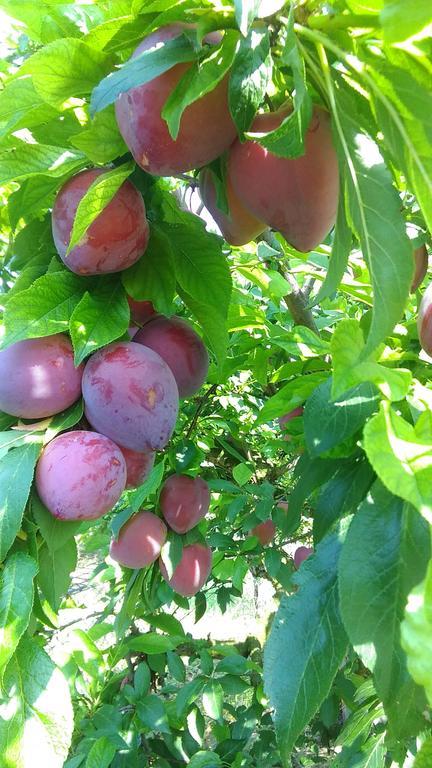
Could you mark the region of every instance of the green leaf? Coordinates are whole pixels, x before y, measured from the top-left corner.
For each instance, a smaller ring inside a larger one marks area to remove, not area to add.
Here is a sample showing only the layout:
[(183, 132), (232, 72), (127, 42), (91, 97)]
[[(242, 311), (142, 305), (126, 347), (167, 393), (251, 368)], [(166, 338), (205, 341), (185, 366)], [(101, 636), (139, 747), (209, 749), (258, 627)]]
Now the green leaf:
[(234, 0), (236, 22), (243, 36), (247, 35), (249, 28), (256, 17), (262, 0)]
[(92, 89), (101, 79), (112, 66), (112, 61), (106, 54), (91, 47), (81, 40), (67, 37), (55, 41), (45, 46), (26, 60), (20, 70), (20, 74), (31, 74), (34, 86), (39, 95), (49, 104), (55, 107), (60, 107), (64, 101), (73, 97), (81, 97), (90, 94)]
[(34, 760), (35, 754), (40, 764), (52, 768), (62, 768), (67, 756), (71, 741), (73, 726), (73, 712), (68, 685), (63, 675), (37, 643), (30, 638), (21, 641), (15, 655), (7, 667), (3, 681), (3, 689), (0, 699), (0, 750), (2, 757), (2, 768), (27, 768)]
[[(368, 80), (368, 89), (372, 96), (378, 124), (385, 138), (386, 148), (392, 155), (397, 165), (405, 175), (417, 199), (429, 228), (432, 229), (432, 158), (429, 150), (432, 134), (430, 118), (432, 106), (432, 99), (428, 78), (424, 84), (408, 69), (404, 60), (400, 60), (400, 66), (392, 65), (382, 57), (375, 56), (370, 61), (367, 71), (370, 76)], [(404, 22), (404, 28), (409, 19), (406, 15)]]
[(322, 381), (324, 377), (324, 373), (318, 372), (308, 374), (307, 376), (294, 378), (286, 384), (274, 395), (267, 399), (256, 420), (255, 426), (257, 426), (287, 413), (303, 403), (313, 392)]
[(66, 521), (57, 519), (48, 511), (39, 498), (36, 493), (33, 493), (30, 504), (33, 517), (38, 527), (41, 534), (44, 539), (51, 554), (60, 549), (73, 537), (80, 528), (81, 524), (79, 521)]
[(138, 702), (136, 709), (139, 720), (150, 729), (154, 731), (158, 731), (164, 733), (170, 733), (170, 729), (162, 698), (155, 694), (149, 694), (142, 700)]
[(134, 677), (134, 687), (137, 697), (141, 698), (143, 696), (147, 693), (150, 687), (151, 681), (151, 674), (150, 670), (148, 666), (145, 662), (140, 662), (137, 666), (135, 670)]
[(246, 658), (242, 656), (236, 654), (231, 656), (227, 656), (218, 663), (216, 670), (219, 673), (226, 673), (236, 675), (242, 675), (247, 672), (248, 666)]
[(103, 165), (108, 163), (127, 152), (127, 148), (119, 132), (115, 117), (114, 108), (111, 106), (97, 113), (92, 121), (79, 133), (72, 135), (69, 140), (72, 145), (85, 154), (93, 163)]
[(75, 307), (70, 318), (70, 334), (75, 353), (74, 358), (75, 367), (79, 365), (86, 357), (97, 350), (122, 336), (127, 330), (130, 319), (130, 312), (125, 293), (116, 275), (110, 275), (103, 278), (97, 287), (86, 293)]
[(102, 736), (94, 742), (90, 749), (86, 759), (85, 768), (109, 768), (116, 753), (116, 747), (107, 736)]
[(209, 751), (197, 751), (192, 757), (188, 764), (188, 768), (219, 768), (223, 765), (221, 759), (217, 753)]
[(317, 305), (325, 299), (334, 295), (343, 277), (348, 261), (352, 244), (352, 233), (347, 221), (346, 215), (344, 195), (344, 190), (341, 188), (332, 250), (326, 276), (318, 292), (312, 301), (313, 305)]
[(184, 630), (181, 621), (170, 614), (158, 613), (156, 614), (146, 614), (144, 618), (145, 622), (153, 626), (168, 634), (181, 636), (184, 632)]
[(0, 432), (0, 458), (8, 453), (9, 450), (31, 443), (39, 443), (42, 448), (43, 436), (34, 432), (34, 431), (8, 430), (4, 432)]
[(367, 422), (364, 432), (364, 448), (371, 464), (379, 478), (389, 491), (415, 506), (428, 522), (432, 524), (432, 424), (427, 424), (428, 428), (423, 434), (419, 431), (424, 423), (421, 416), (415, 427), (408, 423), (392, 409), (389, 403), (382, 401), (380, 407), (380, 411)]
[[(334, 110), (333, 117), (335, 125), (338, 151), (345, 164), (345, 178), (350, 224), (359, 241), (370, 274), (374, 295), (372, 318), (368, 339), (362, 355), (364, 360), (391, 333), (396, 323), (400, 321), (408, 296), (413, 274), (412, 248), (405, 231), (405, 223), (400, 211), (400, 198), (392, 184), (391, 175), (385, 166), (376, 144), (363, 130), (359, 123), (355, 92), (338, 80), (338, 89), (334, 93)], [(393, 247), (388, 247), (390, 241)]]
[(29, 496), (35, 466), (41, 447), (37, 444), (28, 444), (21, 447), (16, 448), (0, 459), (0, 562), (4, 560), (5, 556), (12, 545), (16, 536), (20, 529), (24, 510)]
[[(286, 42), (281, 58), (283, 64), (292, 70), (294, 83), (293, 104), (294, 108), (276, 129), (262, 137), (256, 136), (257, 142), (274, 154), (281, 157), (297, 157), (304, 154), (305, 148), (305, 137), (312, 115), (312, 101), (307, 88), (305, 65), (297, 43), (297, 37), (294, 30), (294, 7), (291, 5), (286, 28)], [(247, 135), (254, 137), (253, 133)]]
[(0, 678), (2, 677), (3, 671), (13, 655), (18, 645), (20, 639), (29, 624), (33, 603), (34, 588), (33, 581), (38, 569), (37, 565), (33, 558), (24, 553), (15, 553), (8, 558), (1, 574), (0, 587), (0, 631), (1, 635), (0, 650)]
[[(15, 230), (21, 218), (24, 218), (28, 222), (52, 208), (56, 191), (66, 179), (55, 177), (40, 175), (34, 175), (20, 183), (20, 187), (9, 198), (8, 202), (9, 216), (12, 228)], [(40, 270), (45, 265), (39, 265)], [(45, 272), (45, 268), (43, 268), (41, 274)], [(14, 291), (16, 286), (15, 282)]]
[(54, 611), (57, 611), (60, 606), (63, 597), (65, 596), (71, 581), (71, 572), (75, 569), (77, 562), (77, 549), (74, 537), (71, 538), (60, 547), (51, 552), (46, 545), (39, 551), (39, 564), (40, 568), (38, 578), (38, 582), (46, 599)]
[(171, 92), (162, 110), (162, 117), (166, 121), (171, 137), (175, 140), (178, 136), (182, 114), (187, 107), (208, 93), (214, 90), (227, 73), (233, 63), (237, 41), (237, 33), (227, 30), (220, 45), (203, 61), (192, 64)]
[(277, 738), (283, 762), (288, 765), (292, 749), (298, 737), (326, 697), (346, 651), (347, 639), (339, 613), (337, 582), (337, 565), (343, 537), (341, 533), (330, 533), (318, 546), (314, 555), (305, 562), (295, 578), (300, 587), (297, 593), (289, 597), (283, 597), (273, 623), (264, 651), (264, 670), (265, 690), (275, 711), (274, 718)]
[(161, 558), (166, 568), (169, 580), (171, 579), (175, 570), (181, 561), (183, 550), (183, 540), (181, 536), (170, 530), (168, 537), (161, 550)]
[(193, 701), (194, 701), (198, 698), (202, 691), (205, 681), (202, 677), (196, 677), (181, 687), (178, 692), (176, 698), (176, 712), (179, 717), (183, 716), (183, 715)]
[(377, 481), (353, 518), (342, 551), (339, 563), (339, 586), (343, 621), (352, 645), (366, 666), (373, 671), (376, 690), (383, 703), (393, 734), (399, 739), (409, 738), (423, 727), (424, 698), (420, 689), (415, 686), (408, 672), (400, 641), (400, 626), (409, 592), (424, 576), (430, 555), (430, 547), (427, 524), (413, 508), (405, 505), (401, 499), (391, 494)]
[(432, 763), (432, 737), (429, 737), (422, 745), (421, 749), (417, 754), (415, 760), (413, 768), (428, 768)]
[(367, 383), (360, 384), (341, 395), (335, 401), (331, 400), (332, 379), (330, 378), (317, 387), (306, 403), (304, 413), (304, 430), (307, 449), (312, 457), (317, 456), (330, 450), (356, 433), (370, 416), (378, 409), (379, 397), (374, 386)]
[(253, 471), (246, 463), (242, 463), (235, 466), (232, 471), (233, 477), (238, 485), (242, 486), (248, 483), (253, 476)]
[(75, 215), (69, 243), (67, 248), (66, 257), (76, 245), (82, 245), (81, 241), (85, 238), (86, 233), (89, 227), (105, 208), (112, 199), (124, 182), (134, 170), (135, 164), (132, 162), (128, 162), (108, 171), (95, 178), (79, 202)]
[(432, 567), (429, 565), (426, 579), (413, 590), (408, 598), (404, 619), (401, 626), (401, 636), (402, 646), (406, 653), (408, 669), (413, 679), (420, 685), (424, 687), (429, 704), (432, 705), (432, 656), (430, 652), (430, 641), (432, 629)]
[(185, 35), (181, 34), (176, 38), (168, 40), (157, 47), (148, 49), (136, 57), (131, 59), (118, 70), (110, 74), (101, 81), (93, 91), (91, 99), (90, 109), (92, 115), (100, 111), (110, 104), (114, 103), (118, 96), (137, 86), (142, 85), (154, 79), (179, 63), (193, 61), (197, 55), (191, 42)]
[(9, 81), (5, 87), (0, 93), (0, 136), (5, 136), (12, 131), (18, 130), (24, 127), (28, 129), (45, 122), (57, 115), (57, 110), (47, 105), (35, 89), (34, 84), (29, 76)]
[(13, 181), (18, 181), (39, 174), (57, 178), (76, 171), (85, 165), (86, 159), (83, 154), (69, 149), (56, 146), (19, 142), (16, 146), (0, 151), (0, 177), (3, 184)]
[(223, 712), (224, 694), (221, 684), (215, 680), (211, 680), (205, 684), (202, 694), (202, 702), (204, 711), (210, 719), (221, 720)]
[(380, 18), (384, 33), (384, 39), (386, 43), (391, 44), (403, 42), (409, 38), (416, 36), (425, 37), (430, 36), (432, 29), (432, 12), (429, 0), (386, 0), (384, 7), (381, 11)]
[(173, 249), (170, 239), (157, 223), (153, 223), (150, 230), (150, 238), (145, 253), (135, 264), (122, 272), (122, 282), (128, 294), (137, 300), (148, 300), (152, 302), (157, 311), (167, 315), (171, 314), (176, 287), (176, 274)]
[(248, 130), (265, 95), (271, 75), (272, 63), (270, 51), (270, 43), (268, 31), (265, 27), (250, 30), (246, 37), (241, 38), (230, 73), (229, 88), (229, 106), (231, 115), (240, 133)]
[(356, 457), (339, 468), (331, 479), (322, 486), (315, 505), (313, 527), (313, 535), (315, 545), (330, 530), (336, 520), (356, 509), (364, 498), (375, 478), (372, 468), (363, 455), (361, 458)]
[(344, 319), (338, 325), (332, 337), (331, 346), (334, 373), (333, 377), (332, 394), (334, 398), (361, 382), (370, 382), (376, 386), (386, 398), (392, 401), (402, 400), (407, 396), (412, 382), (412, 372), (406, 369), (391, 369), (373, 361), (361, 361), (365, 347), (363, 335), (360, 325), (356, 320)]
[(183, 640), (182, 638), (160, 635), (154, 632), (149, 632), (138, 636), (134, 636), (127, 640), (127, 647), (135, 651), (148, 654), (148, 655), (164, 653), (175, 648)]
[(92, 284), (91, 279), (79, 277), (66, 270), (47, 273), (35, 281), (31, 287), (19, 294), (11, 298), (7, 305), (4, 317), (5, 331), (1, 346), (4, 348), (16, 342), (29, 338), (43, 337), (67, 331), (70, 318), (75, 307), (79, 302), (86, 290), (90, 288)]
[(168, 669), (171, 675), (179, 682), (184, 683), (186, 678), (186, 672), (184, 664), (180, 656), (172, 651), (167, 651), (167, 661)]

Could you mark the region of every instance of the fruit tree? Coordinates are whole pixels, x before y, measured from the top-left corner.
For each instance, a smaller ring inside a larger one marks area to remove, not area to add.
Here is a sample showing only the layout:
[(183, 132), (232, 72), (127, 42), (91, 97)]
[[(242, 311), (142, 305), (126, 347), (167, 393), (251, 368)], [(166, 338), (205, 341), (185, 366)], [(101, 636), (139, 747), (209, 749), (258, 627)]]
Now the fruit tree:
[(173, 0), (0, 0), (0, 704), (0, 768), (432, 768), (432, 273), (427, 269), (432, 242), (432, 0)]

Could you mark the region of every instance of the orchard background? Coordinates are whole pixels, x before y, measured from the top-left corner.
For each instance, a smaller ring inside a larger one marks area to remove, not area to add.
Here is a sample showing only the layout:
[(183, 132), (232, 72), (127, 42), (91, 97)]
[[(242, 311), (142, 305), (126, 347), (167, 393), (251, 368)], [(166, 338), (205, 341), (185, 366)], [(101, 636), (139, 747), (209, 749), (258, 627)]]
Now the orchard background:
[[(432, 764), (432, 572), (431, 559), (432, 491), (432, 294), (426, 287), (432, 223), (432, 11), (430, 0), (246, 0), (219, 2), (215, 0), (0, 0), (2, 35), (0, 110), (1, 273), (0, 430), (0, 768), (182, 768), (234, 768), (332, 766), (339, 768), (429, 768)], [(246, 584), (265, 587), (267, 619), (273, 594), (276, 609), (256, 636), (226, 641), (226, 615), (247, 622)], [(124, 452), (136, 452), (134, 483)], [(89, 463), (86, 445), (99, 448)]]

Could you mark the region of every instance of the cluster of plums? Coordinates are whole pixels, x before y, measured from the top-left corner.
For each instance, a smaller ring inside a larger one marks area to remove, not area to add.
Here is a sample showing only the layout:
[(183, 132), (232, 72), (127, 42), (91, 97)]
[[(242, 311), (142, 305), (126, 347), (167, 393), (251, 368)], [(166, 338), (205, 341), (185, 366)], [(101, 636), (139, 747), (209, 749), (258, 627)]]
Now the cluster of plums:
[[(152, 469), (156, 451), (164, 448), (171, 436), (176, 422), (180, 398), (194, 394), (204, 382), (208, 367), (208, 354), (203, 342), (190, 325), (178, 317), (167, 318), (156, 314), (151, 303), (130, 301), (132, 323), (143, 325), (133, 336), (133, 341), (121, 341), (110, 344), (92, 355), (85, 364), (75, 367), (72, 344), (68, 336), (61, 334), (21, 341), (0, 352), (0, 410), (20, 418), (37, 420), (52, 416), (66, 409), (83, 396), (86, 419), (91, 428), (65, 432), (48, 443), (43, 450), (36, 468), (36, 486), (40, 497), (51, 514), (60, 520), (89, 520), (98, 518), (113, 508), (124, 490), (141, 485)], [(162, 511), (171, 528), (181, 530), (185, 517), (195, 525), (206, 506), (202, 498), (197, 506), (197, 492), (192, 493), (191, 488), (202, 488), (203, 480), (175, 477), (167, 481), (162, 498)], [(183, 557), (170, 582), (184, 594), (208, 576), (211, 551), (203, 544), (184, 548)], [(167, 530), (160, 519), (148, 513), (140, 513), (121, 529), (118, 543), (120, 547), (124, 536), (130, 538), (130, 528), (139, 525), (146, 560), (146, 541), (151, 543), (155, 530)], [(172, 513), (177, 490), (178, 522)], [(185, 588), (185, 572), (189, 580)]]
[(172, 475), (163, 484), (160, 495), (160, 508), (165, 522), (159, 517), (151, 512), (143, 511), (136, 514), (122, 527), (118, 540), (112, 540), (110, 550), (111, 557), (123, 565), (132, 568), (141, 568), (149, 565), (159, 558), (159, 565), (162, 576), (176, 592), (189, 598), (202, 588), (210, 573), (212, 558), (211, 549), (204, 543), (186, 544), (183, 548), (180, 562), (169, 577), (161, 552), (167, 537), (167, 524), (171, 530), (183, 535), (192, 530), (206, 514), (209, 508), (210, 494), (208, 486), (201, 477), (191, 477), (184, 475)]

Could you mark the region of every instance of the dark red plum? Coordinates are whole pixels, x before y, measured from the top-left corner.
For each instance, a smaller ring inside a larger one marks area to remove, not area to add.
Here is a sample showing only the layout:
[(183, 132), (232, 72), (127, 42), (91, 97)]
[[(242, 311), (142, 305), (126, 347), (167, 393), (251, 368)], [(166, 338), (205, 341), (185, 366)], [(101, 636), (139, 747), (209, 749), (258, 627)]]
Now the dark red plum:
[(267, 519), (253, 528), (250, 533), (258, 538), (262, 546), (268, 545), (274, 538), (276, 530), (276, 527), (272, 519)]
[(170, 368), (176, 380), (180, 397), (184, 398), (195, 394), (201, 387), (207, 376), (209, 363), (208, 352), (201, 338), (187, 322), (176, 316), (169, 318), (159, 315), (145, 324), (134, 337), (133, 342), (147, 346), (160, 355)]
[(172, 475), (163, 484), (160, 497), (160, 505), (163, 516), (171, 529), (180, 534), (184, 534), (196, 526), (201, 519), (205, 516), (209, 508), (210, 498), (210, 492), (207, 483), (200, 477), (193, 478), (185, 475)]
[(423, 245), (413, 251), (414, 267), (414, 274), (412, 284), (410, 289), (411, 293), (415, 293), (423, 281), (426, 275), (428, 267), (428, 253), (425, 245)]
[(52, 226), (54, 241), (58, 252), (65, 265), (72, 271), (80, 275), (94, 275), (118, 272), (129, 267), (137, 261), (146, 249), (149, 236), (149, 230), (143, 198), (134, 185), (128, 180), (123, 183), (112, 199), (90, 226), (80, 243), (73, 248), (66, 257), (66, 254), (78, 205), (92, 183), (99, 177), (105, 173), (107, 169), (90, 169), (81, 172), (69, 179), (60, 190), (57, 196), (52, 213)]
[(90, 520), (98, 518), (111, 510), (120, 497), (125, 487), (126, 479), (126, 464), (118, 447), (108, 438), (95, 432), (83, 431), (71, 431), (54, 438), (44, 449), (37, 465), (36, 474), (36, 485), (39, 496), (53, 516), (62, 520)]
[[(173, 175), (206, 165), (224, 152), (234, 140), (237, 133), (228, 108), (228, 75), (214, 89), (187, 107), (183, 113), (177, 138), (172, 140), (167, 125), (161, 114), (165, 103), (178, 82), (191, 66), (187, 63), (176, 65), (151, 81), (121, 94), (115, 106), (117, 122), (122, 135), (137, 163), (146, 171), (152, 174), (166, 176)], [(146, 50), (179, 35), (188, 25), (178, 23), (161, 28), (144, 39), (134, 52), (132, 59)]]
[(229, 210), (229, 214), (220, 209), (217, 204), (216, 188), (213, 177), (213, 173), (210, 168), (204, 168), (199, 175), (200, 194), (203, 202), (217, 224), (225, 240), (232, 245), (239, 246), (247, 244), (266, 229), (267, 225), (251, 214), (240, 201), (234, 190), (229, 176), (227, 176), (225, 188)]
[(182, 556), (180, 562), (174, 571), (171, 579), (168, 578), (168, 573), (161, 557), (159, 560), (160, 570), (163, 577), (178, 594), (188, 597), (195, 595), (204, 585), (211, 571), (212, 559), (212, 552), (209, 546), (197, 543), (183, 547)]
[(167, 531), (166, 526), (160, 518), (149, 512), (139, 512), (130, 519), (121, 529), (117, 540), (113, 539), (110, 546), (110, 556), (122, 565), (131, 568), (142, 568), (149, 565), (159, 557), (163, 545), (166, 539)]
[(155, 451), (164, 448), (174, 429), (178, 411), (178, 390), (173, 374), (162, 358), (153, 350), (133, 342), (115, 342), (94, 353), (85, 366), (82, 385), (86, 417), (94, 429), (110, 438), (120, 446), (134, 451), (143, 452)]
[(37, 419), (51, 416), (71, 406), (81, 396), (81, 383), (84, 365), (75, 368), (72, 344), (65, 334), (57, 334), (48, 337), (31, 339), (18, 342), (0, 352), (0, 410), (15, 416), (28, 419)]
[(120, 447), (122, 453), (126, 463), (127, 471), (127, 475), (126, 488), (129, 489), (135, 488), (142, 484), (150, 474), (153, 468), (155, 460), (155, 452), (150, 452), (144, 453), (133, 451), (129, 449)]
[(150, 318), (156, 314), (156, 311), (151, 301), (138, 301), (127, 295), (127, 300), (129, 305), (132, 324), (136, 324), (140, 326), (147, 322)]
[[(229, 151), (228, 164), (228, 173), (235, 192), (243, 206), (260, 220), (280, 232), (290, 244), (300, 251), (310, 251), (323, 241), (334, 225), (338, 208), (339, 178), (337, 157), (332, 140), (330, 117), (327, 112), (315, 107), (306, 138), (305, 155), (293, 159), (277, 157), (252, 139), (242, 143), (237, 139)], [(252, 126), (252, 132), (265, 134), (278, 127), (286, 115), (286, 110), (273, 113), (268, 113), (257, 116)]]

